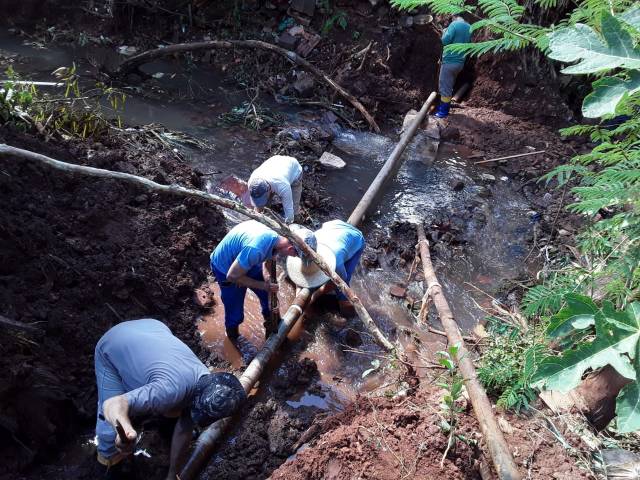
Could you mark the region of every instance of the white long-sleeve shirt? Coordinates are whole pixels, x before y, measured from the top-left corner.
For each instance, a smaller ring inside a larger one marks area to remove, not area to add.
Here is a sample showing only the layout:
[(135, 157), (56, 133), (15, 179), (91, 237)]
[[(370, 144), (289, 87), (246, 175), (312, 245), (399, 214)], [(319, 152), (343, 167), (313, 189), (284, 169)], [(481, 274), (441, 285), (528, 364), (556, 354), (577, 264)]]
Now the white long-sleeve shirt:
[(250, 184), (252, 179), (259, 178), (265, 180), (270, 184), (272, 192), (277, 195), (282, 203), (286, 222), (291, 222), (294, 218), (294, 209), (291, 184), (301, 179), (303, 170), (299, 162), (294, 157), (280, 155), (276, 155), (271, 157), (254, 170), (249, 179)]

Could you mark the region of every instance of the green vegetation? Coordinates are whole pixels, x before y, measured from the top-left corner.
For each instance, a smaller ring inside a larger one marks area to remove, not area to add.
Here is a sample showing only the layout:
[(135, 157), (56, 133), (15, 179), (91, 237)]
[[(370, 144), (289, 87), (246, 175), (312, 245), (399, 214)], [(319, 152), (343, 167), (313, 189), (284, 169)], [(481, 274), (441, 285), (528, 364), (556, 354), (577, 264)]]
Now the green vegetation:
[(525, 332), (510, 325), (505, 324), (495, 317), (490, 317), (488, 331), (489, 335), (487, 348), (481, 359), (477, 372), (479, 378), (489, 394), (497, 397), (497, 406), (504, 408), (510, 408), (518, 411), (529, 406), (529, 403), (535, 399), (537, 395), (531, 384), (531, 380), (540, 359), (546, 350), (542, 340), (542, 333), (531, 328)]
[(110, 105), (111, 113), (117, 113), (122, 107), (126, 99), (125, 94), (99, 83), (89, 90), (81, 90), (74, 66), (58, 68), (53, 74), (60, 82), (61, 94), (47, 94), (40, 90), (36, 84), (22, 79), (10, 67), (5, 73), (8, 79), (4, 83), (0, 92), (0, 123), (5, 124), (10, 123), (22, 128), (35, 128), (39, 133), (47, 135), (59, 134), (64, 136), (81, 138), (98, 137), (106, 133), (114, 123), (120, 128), (120, 119), (117, 114), (113, 115), (113, 120), (109, 120), (106, 104)]
[(458, 420), (458, 416), (463, 410), (460, 404), (464, 383), (462, 378), (459, 373), (455, 360), (459, 347), (458, 345), (452, 345), (445, 351), (441, 351), (437, 352), (438, 358), (438, 363), (446, 369), (447, 375), (446, 379), (440, 381), (436, 384), (445, 390), (441, 405), (443, 420), (441, 427), (444, 432), (448, 435), (448, 442), (441, 461), (442, 465), (449, 451), (455, 447), (456, 440), (460, 439), (464, 441), (467, 439), (455, 433)]
[[(582, 108), (584, 118), (600, 119), (600, 124), (574, 126), (560, 131), (564, 135), (586, 135), (597, 145), (588, 153), (577, 155), (544, 176), (543, 180), (568, 190), (575, 200), (567, 209), (588, 219), (587, 226), (579, 235), (575, 259), (566, 259), (564, 266), (545, 276), (542, 284), (529, 289), (523, 300), (523, 312), (545, 331), (545, 335), (511, 336), (507, 333), (494, 337), (482, 360), (481, 379), (503, 406), (520, 408), (531, 398), (531, 382), (540, 387), (565, 391), (576, 386), (585, 372), (609, 365), (629, 379), (640, 377), (640, 305), (637, 301), (640, 293), (640, 116), (640, 6), (628, 0), (584, 0), (566, 9), (565, 18), (551, 25), (529, 20), (559, 15), (557, 0), (537, 0), (519, 3), (515, 0), (480, 0), (476, 3), (463, 0), (391, 0), (397, 8), (410, 9), (425, 5), (438, 14), (456, 14), (464, 12), (475, 18), (472, 31), (483, 29), (490, 34), (489, 39), (475, 43), (450, 45), (445, 49), (475, 55), (513, 51), (534, 47), (548, 58), (567, 64), (560, 72), (570, 75), (593, 75), (592, 92), (585, 97)], [(637, 379), (622, 390), (617, 402), (618, 432), (628, 432), (640, 429), (640, 389)], [(547, 346), (553, 347), (554, 353), (542, 356)]]

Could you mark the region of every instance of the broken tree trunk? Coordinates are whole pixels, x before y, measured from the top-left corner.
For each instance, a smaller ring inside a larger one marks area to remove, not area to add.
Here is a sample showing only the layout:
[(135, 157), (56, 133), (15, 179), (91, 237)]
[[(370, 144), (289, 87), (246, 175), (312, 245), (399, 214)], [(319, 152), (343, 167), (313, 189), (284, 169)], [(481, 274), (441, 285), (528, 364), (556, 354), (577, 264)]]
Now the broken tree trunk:
[[(276, 334), (270, 336), (261, 350), (248, 366), (240, 378), (240, 381), (247, 395), (251, 391), (263, 372), (270, 359), (283, 342), (289, 332), (301, 316), (305, 307), (311, 295), (311, 291), (305, 288), (300, 291), (283, 317)], [(212, 457), (217, 442), (231, 424), (233, 417), (227, 417), (212, 424), (199, 436), (191, 454), (178, 476), (179, 480), (191, 480), (196, 478)]]
[(426, 115), (431, 105), (437, 96), (436, 92), (432, 92), (398, 143), (362, 198), (349, 217), (348, 222), (356, 227), (364, 218), (367, 212), (375, 202), (389, 177), (396, 172), (401, 163), (403, 152), (416, 132)]
[(261, 49), (276, 53), (311, 72), (318, 79), (327, 84), (352, 104), (363, 116), (374, 131), (379, 133), (380, 129), (376, 122), (359, 100), (312, 64), (293, 52), (269, 43), (257, 40), (214, 40), (210, 41), (176, 44), (140, 53), (124, 61), (118, 68), (117, 73), (122, 74), (128, 73), (143, 64), (164, 56), (180, 53), (223, 48), (234, 48)]
[(264, 224), (280, 235), (285, 237), (295, 244), (313, 260), (318, 266), (345, 294), (353, 304), (358, 315), (371, 332), (375, 339), (385, 350), (390, 352), (395, 351), (395, 347), (378, 328), (357, 296), (339, 276), (331, 270), (324, 260), (293, 232), (275, 214), (272, 218), (246, 208), (242, 204), (201, 191), (187, 188), (179, 185), (162, 185), (140, 176), (91, 167), (62, 162), (43, 155), (4, 144), (0, 144), (0, 157), (20, 159), (34, 161), (68, 173), (75, 173), (102, 178), (119, 180), (157, 192), (186, 197), (198, 198), (212, 204), (235, 211)]
[(491, 405), (485, 391), (478, 380), (471, 356), (465, 345), (460, 331), (455, 321), (434, 271), (429, 252), (429, 246), (422, 224), (417, 223), (418, 242), (427, 290), (430, 294), (436, 308), (450, 344), (458, 346), (456, 361), (470, 399), (483, 436), (484, 441), (487, 446), (498, 476), (502, 480), (518, 480), (522, 478), (516, 467), (515, 462), (497, 422)]

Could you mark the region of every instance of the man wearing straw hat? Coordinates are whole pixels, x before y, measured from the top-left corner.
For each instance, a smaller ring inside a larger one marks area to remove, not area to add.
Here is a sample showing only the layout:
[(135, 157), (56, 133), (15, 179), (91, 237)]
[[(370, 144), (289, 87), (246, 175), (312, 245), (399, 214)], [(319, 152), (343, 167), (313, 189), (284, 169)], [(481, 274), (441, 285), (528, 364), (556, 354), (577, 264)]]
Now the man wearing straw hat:
[[(314, 232), (317, 243), (317, 252), (334, 271), (349, 285), (352, 276), (358, 264), (365, 247), (364, 237), (358, 229), (350, 224), (340, 220), (335, 220), (324, 223), (320, 229)], [(287, 271), (292, 281), (302, 287), (312, 288), (324, 285), (315, 294), (322, 295), (331, 292), (337, 287), (331, 282), (327, 283), (329, 278), (314, 264), (306, 265), (294, 258), (288, 258), (287, 263)], [(342, 292), (338, 291), (337, 295), (341, 314), (346, 317), (352, 317), (355, 312), (352, 304)]]
[[(239, 327), (244, 319), (244, 301), (247, 288), (251, 289), (259, 299), (265, 324), (265, 337), (274, 332), (267, 330), (270, 323), (269, 292), (278, 292), (278, 286), (273, 279), (265, 281), (263, 273), (263, 262), (272, 260), (275, 255), (286, 256), (301, 256), (302, 252), (289, 240), (259, 222), (251, 220), (236, 225), (219, 243), (210, 256), (210, 267), (220, 287), (222, 300), (225, 311), (225, 328), (227, 337), (234, 342), (239, 336)], [(315, 235), (309, 230), (293, 224), (291, 229), (314, 250), (316, 248)]]
[(282, 203), (285, 223), (291, 223), (298, 214), (302, 190), (302, 168), (299, 162), (294, 158), (289, 156), (276, 155), (271, 157), (258, 167), (251, 175), (248, 182), (248, 187), (252, 205), (259, 211), (266, 206), (270, 205), (274, 196), (278, 197)]

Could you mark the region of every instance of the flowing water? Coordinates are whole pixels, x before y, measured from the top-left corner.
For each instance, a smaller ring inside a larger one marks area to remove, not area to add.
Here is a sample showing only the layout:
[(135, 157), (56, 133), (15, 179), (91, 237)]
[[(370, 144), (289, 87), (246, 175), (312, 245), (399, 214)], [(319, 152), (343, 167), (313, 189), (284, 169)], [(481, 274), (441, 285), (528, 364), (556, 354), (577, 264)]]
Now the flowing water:
[[(405, 153), (406, 160), (363, 226), (365, 237), (373, 229), (386, 229), (398, 222), (424, 221), (437, 224), (447, 217), (463, 243), (445, 262), (435, 254), (436, 267), (454, 314), (463, 328), (469, 330), (485, 315), (481, 307), (491, 299), (477, 289), (492, 293), (506, 280), (517, 278), (526, 267), (527, 240), (532, 234), (529, 206), (506, 178), (497, 178), (495, 183), (485, 184), (477, 180), (478, 174), (465, 159), (470, 153), (465, 147), (441, 144), (439, 156), (431, 165), (423, 162), (427, 137), (419, 133)], [(185, 71), (181, 62), (157, 61), (144, 66), (145, 72), (164, 74), (153, 81), (152, 93), (137, 87), (126, 88), (128, 95), (121, 117), (128, 126), (155, 123), (196, 136), (213, 144), (213, 150), (184, 152), (188, 161), (209, 176), (211, 186), (230, 173), (246, 179), (254, 167), (267, 156), (267, 139), (260, 134), (238, 127), (229, 128), (218, 125), (216, 116), (247, 100), (247, 93), (222, 81), (223, 73), (212, 66)], [(344, 328), (335, 325), (339, 319), (331, 309), (312, 309), (290, 334), (290, 339), (304, 339), (301, 355), (317, 362), (321, 378), (321, 394), (302, 391), (286, 401), (292, 407), (309, 406), (333, 411), (359, 391), (377, 389), (386, 377), (379, 369), (363, 379), (363, 373), (381, 353), (353, 319)], [(343, 171), (327, 171), (325, 179), (326, 192), (347, 216), (359, 200), (395, 145), (398, 137), (343, 130), (335, 136), (330, 149), (348, 162)], [(86, 75), (89, 63), (112, 63), (118, 59), (114, 48), (37, 48), (5, 33), (0, 36), (0, 50), (17, 54), (25, 61), (16, 63), (15, 69), (32, 80), (55, 81), (50, 72), (55, 68), (79, 62), (78, 73)], [(351, 284), (372, 316), (385, 332), (393, 336), (399, 326), (415, 328), (414, 319), (403, 301), (391, 298), (387, 286), (404, 280), (405, 273), (388, 267), (383, 258), (381, 267), (375, 270), (359, 269)], [(247, 294), (246, 317), (241, 329), (247, 345), (238, 351), (224, 336), (222, 307), (218, 305), (210, 315), (197, 321), (204, 343), (220, 358), (237, 368), (247, 363), (264, 341), (260, 309), (255, 296)], [(321, 113), (294, 107), (283, 107), (266, 98), (262, 103), (277, 109), (290, 125), (310, 125)], [(288, 305), (294, 293), (291, 287), (283, 287), (280, 305)], [(423, 284), (413, 284), (408, 293), (418, 300), (422, 296)], [(454, 180), (465, 184), (462, 189), (451, 188)], [(263, 393), (268, 392), (271, 383), (265, 382)]]

